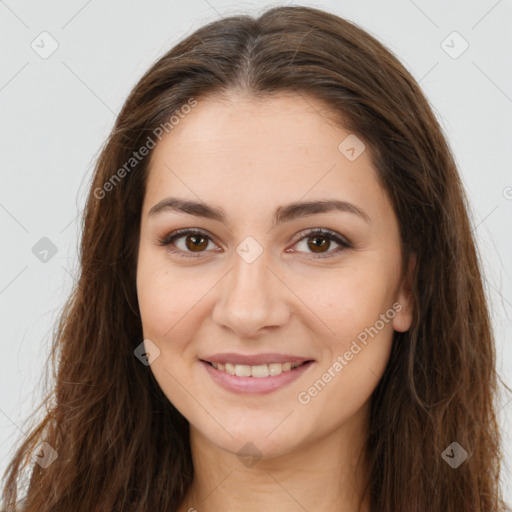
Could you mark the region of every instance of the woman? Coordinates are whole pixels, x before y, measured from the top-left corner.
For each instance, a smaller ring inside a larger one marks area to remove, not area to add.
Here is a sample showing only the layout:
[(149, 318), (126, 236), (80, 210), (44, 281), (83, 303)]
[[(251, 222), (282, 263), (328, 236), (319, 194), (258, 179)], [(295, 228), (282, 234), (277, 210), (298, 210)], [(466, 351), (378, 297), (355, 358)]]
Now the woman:
[(45, 418), (19, 449), (6, 474), (4, 507), (14, 508), (24, 466), (35, 459), (25, 499), (18, 502), (22, 511), (100, 511), (337, 510), (373, 512), (506, 511), (499, 489), (500, 439), (494, 404), (497, 388), (494, 344), (479, 263), (467, 213), (467, 201), (454, 160), (436, 118), (414, 79), (385, 47), (354, 24), (314, 8), (276, 6), (255, 19), (245, 15), (226, 18), (203, 27), (169, 51), (141, 79), (128, 98), (97, 163), (85, 211), (79, 281), (60, 319), (53, 352), (58, 364), (56, 386)]

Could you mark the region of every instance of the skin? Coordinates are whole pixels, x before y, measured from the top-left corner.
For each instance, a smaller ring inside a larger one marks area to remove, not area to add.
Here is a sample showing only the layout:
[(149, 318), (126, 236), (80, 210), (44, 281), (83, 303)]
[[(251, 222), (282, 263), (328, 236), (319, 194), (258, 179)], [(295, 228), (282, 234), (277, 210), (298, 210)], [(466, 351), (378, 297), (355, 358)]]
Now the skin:
[[(388, 363), (394, 331), (407, 331), (411, 325), (412, 311), (409, 277), (402, 279), (399, 227), (389, 199), (377, 181), (368, 150), (351, 162), (337, 147), (350, 133), (328, 121), (325, 107), (312, 97), (284, 93), (261, 102), (238, 92), (224, 98), (199, 99), (197, 106), (159, 143), (152, 154), (142, 212), (137, 274), (137, 289), (144, 333), (161, 351), (150, 367), (165, 394), (189, 422), (195, 479), (179, 511), (295, 511), (314, 510), (355, 512), (367, 471), (364, 457), (356, 468), (368, 428), (370, 398)], [(297, 381), (266, 395), (235, 394), (216, 385), (198, 359), (219, 352), (257, 353), (268, 352), (295, 354), (316, 361)], [(298, 401), (298, 394), (308, 390), (350, 347), (357, 335), (374, 324), (397, 301), (402, 308), (367, 343), (307, 405)], [(350, 212), (333, 211), (300, 218), (272, 228), (272, 218), (277, 208), (296, 201), (314, 201), (332, 198), (350, 202), (368, 214), (369, 222)], [(172, 211), (147, 215), (154, 205), (168, 196), (205, 202), (224, 209), (227, 223)], [(209, 235), (198, 254), (187, 235), (174, 241), (174, 246), (191, 256), (179, 257), (157, 241), (182, 228), (198, 228)], [(331, 229), (348, 239), (353, 247), (334, 252), (340, 245), (325, 238), (323, 252), (311, 248), (315, 239), (300, 232), (317, 228)], [(263, 251), (250, 265), (235, 250), (248, 235), (255, 239)], [(256, 446), (259, 458), (251, 468), (237, 455), (246, 442)], [(367, 496), (362, 510), (370, 512)]]

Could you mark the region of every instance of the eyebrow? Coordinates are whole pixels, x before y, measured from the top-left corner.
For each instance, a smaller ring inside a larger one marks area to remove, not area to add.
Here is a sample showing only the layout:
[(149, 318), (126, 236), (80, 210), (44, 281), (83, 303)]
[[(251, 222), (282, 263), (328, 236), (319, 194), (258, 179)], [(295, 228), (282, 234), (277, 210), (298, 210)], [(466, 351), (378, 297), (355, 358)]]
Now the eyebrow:
[[(273, 220), (273, 228), (279, 224), (292, 221), (293, 220), (317, 214), (328, 213), (335, 211), (352, 213), (358, 216), (366, 222), (370, 224), (370, 218), (365, 211), (351, 203), (333, 199), (323, 200), (305, 202), (297, 202), (282, 206), (277, 209)], [(148, 212), (148, 216), (152, 216), (158, 214), (168, 211), (192, 215), (226, 223), (226, 216), (224, 210), (219, 207), (211, 206), (203, 202), (181, 199), (180, 198), (168, 197), (155, 204)]]

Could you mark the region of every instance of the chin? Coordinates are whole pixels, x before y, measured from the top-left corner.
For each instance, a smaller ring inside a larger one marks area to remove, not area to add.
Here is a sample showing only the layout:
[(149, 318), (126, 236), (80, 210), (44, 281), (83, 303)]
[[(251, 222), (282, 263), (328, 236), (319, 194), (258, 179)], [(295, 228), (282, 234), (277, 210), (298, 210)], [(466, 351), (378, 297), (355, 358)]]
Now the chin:
[(254, 457), (254, 459), (271, 459), (285, 454), (295, 449), (292, 444), (293, 438), (285, 431), (277, 432), (277, 430), (269, 435), (273, 428), (266, 427), (258, 427), (254, 425), (250, 427), (240, 423), (240, 428), (236, 430), (230, 429), (228, 430), (232, 437), (225, 433), (219, 438), (210, 438), (211, 442), (220, 448), (233, 454), (241, 458), (246, 457)]

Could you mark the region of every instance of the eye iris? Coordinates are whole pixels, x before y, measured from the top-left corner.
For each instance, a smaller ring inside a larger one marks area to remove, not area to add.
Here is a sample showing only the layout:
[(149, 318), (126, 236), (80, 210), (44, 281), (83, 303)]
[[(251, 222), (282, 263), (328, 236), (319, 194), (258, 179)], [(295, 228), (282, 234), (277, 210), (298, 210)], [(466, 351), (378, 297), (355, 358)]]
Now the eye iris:
[[(330, 241), (324, 237), (314, 236), (316, 237), (309, 237), (308, 242), (308, 247), (314, 252), (323, 252), (322, 250), (318, 251), (318, 249), (320, 249), (328, 247), (330, 243)], [(312, 243), (310, 243), (310, 240), (321, 241), (320, 244)]]
[[(207, 237), (200, 235), (190, 235), (186, 237), (186, 243), (187, 249), (191, 250), (192, 251), (198, 252), (206, 248), (208, 244)], [(204, 243), (196, 244), (197, 240), (202, 240), (203, 242)], [(190, 246), (189, 242), (190, 240), (194, 240)]]

